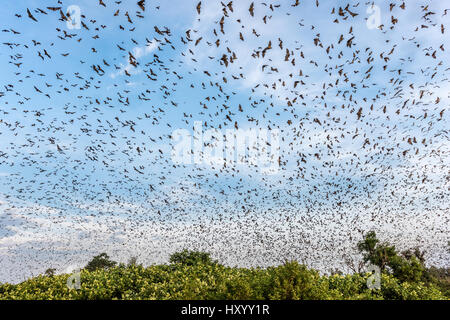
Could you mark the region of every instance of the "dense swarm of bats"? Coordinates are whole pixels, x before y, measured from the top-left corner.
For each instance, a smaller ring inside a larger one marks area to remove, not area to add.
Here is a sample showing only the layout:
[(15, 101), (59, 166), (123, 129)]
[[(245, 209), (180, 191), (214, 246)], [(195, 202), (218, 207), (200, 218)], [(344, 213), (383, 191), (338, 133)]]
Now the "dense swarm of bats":
[[(194, 2), (188, 6), (195, 18), (192, 28), (182, 31), (175, 21), (149, 27), (148, 21), (171, 8), (151, 1), (126, 1), (98, 0), (99, 17), (89, 15), (89, 11), (82, 11), (79, 30), (66, 28), (72, 18), (66, 9), (72, 3), (61, 1), (12, 13), (17, 22), (12, 26), (3, 25), (1, 47), (3, 82), (0, 89), (0, 171), (8, 172), (0, 177), (4, 190), (0, 223), (7, 226), (18, 220), (36, 233), (57, 234), (67, 220), (85, 216), (95, 218), (99, 226), (110, 223), (102, 232), (134, 236), (153, 251), (142, 227), (162, 226), (170, 241), (214, 252), (220, 258), (234, 256), (237, 261), (249, 264), (293, 258), (305, 261), (324, 260), (318, 252), (326, 250), (346, 256), (344, 242), (354, 243), (369, 228), (384, 226), (401, 240), (410, 232), (448, 240), (449, 222), (449, 98), (448, 9), (436, 11), (434, 2), (385, 1), (382, 8), (382, 22), (374, 31), (366, 28), (368, 2), (313, 2), (307, 5), (305, 1), (245, 2), (216, 2), (216, 12), (205, 12), (211, 3)], [(217, 129), (224, 134), (227, 129), (261, 128), (281, 131), (278, 174), (265, 175), (252, 166), (177, 164), (171, 160), (172, 132), (180, 127), (193, 131), (194, 121), (201, 121), (204, 129)], [(72, 240), (57, 248), (50, 244), (33, 253), (50, 257), (77, 243)], [(80, 226), (79, 234), (96, 243), (96, 235)], [(284, 19), (297, 22), (287, 30), (280, 29), (278, 22)], [(307, 21), (319, 11), (321, 20), (313, 24)], [(41, 226), (38, 217), (45, 217), (52, 226)], [(14, 255), (14, 248), (9, 247), (2, 254)], [(190, 230), (177, 235), (173, 228)], [(421, 17), (417, 20), (407, 18), (412, 13)], [(41, 30), (30, 36), (25, 30)], [(144, 26), (148, 36), (141, 38)], [(423, 239), (412, 239), (420, 244)]]

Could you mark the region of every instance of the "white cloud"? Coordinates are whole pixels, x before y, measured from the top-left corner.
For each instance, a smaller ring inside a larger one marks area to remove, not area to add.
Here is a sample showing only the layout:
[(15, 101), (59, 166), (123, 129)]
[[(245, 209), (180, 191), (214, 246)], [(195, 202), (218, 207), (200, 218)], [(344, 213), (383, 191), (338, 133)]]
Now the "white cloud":
[[(148, 55), (154, 51), (158, 48), (158, 44), (156, 40), (155, 39), (149, 43), (148, 42), (146, 46), (140, 47), (135, 47), (132, 49), (132, 53), (136, 60), (140, 59)], [(110, 75), (113, 79), (117, 77), (125, 74), (125, 71), (132, 75), (134, 75), (138, 74), (142, 72), (142, 69), (134, 66), (129, 62), (128, 57), (125, 64), (120, 64), (121, 69), (118, 71)]]

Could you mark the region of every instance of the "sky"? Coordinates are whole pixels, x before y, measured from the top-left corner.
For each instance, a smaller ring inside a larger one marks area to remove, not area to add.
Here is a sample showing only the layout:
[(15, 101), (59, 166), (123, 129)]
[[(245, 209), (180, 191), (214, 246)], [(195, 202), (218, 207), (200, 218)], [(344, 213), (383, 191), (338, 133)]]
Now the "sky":
[[(347, 270), (359, 258), (354, 246), (369, 229), (403, 249), (418, 246), (424, 250), (430, 264), (449, 267), (449, 155), (448, 112), (450, 97), (448, 39), (449, 14), (445, 15), (446, 1), (408, 1), (403, 10), (401, 1), (350, 2), (319, 1), (302, 1), (254, 2), (253, 17), (248, 10), (253, 1), (230, 2), (202, 1), (199, 14), (196, 1), (148, 1), (143, 13), (134, 0), (112, 1), (75, 1), (25, 1), (5, 3), (1, 15), (0, 126), (0, 282), (18, 282), (52, 267), (63, 273), (68, 267), (83, 266), (91, 257), (104, 251), (122, 262), (136, 255), (143, 264), (166, 263), (170, 254), (185, 247), (206, 250), (225, 264), (248, 266), (268, 266), (293, 258), (327, 273), (331, 267)], [(202, 123), (202, 131), (215, 130), (215, 138), (201, 141), (204, 152), (218, 145), (227, 131), (238, 135), (243, 130), (266, 130), (277, 133), (278, 140), (254, 146), (258, 154), (271, 150), (278, 168), (273, 174), (264, 173), (259, 164), (229, 162), (225, 165), (204, 162), (176, 163), (172, 156), (177, 129), (194, 135), (195, 123)], [(70, 5), (79, 8), (84, 27), (71, 29), (51, 7), (60, 7), (64, 13)], [(27, 7), (37, 21), (27, 17)]]

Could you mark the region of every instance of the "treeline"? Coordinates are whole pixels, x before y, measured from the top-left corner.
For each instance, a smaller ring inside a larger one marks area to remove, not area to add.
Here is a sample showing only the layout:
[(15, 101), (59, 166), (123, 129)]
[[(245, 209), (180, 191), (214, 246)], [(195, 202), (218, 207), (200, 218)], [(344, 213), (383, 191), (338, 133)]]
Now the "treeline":
[(73, 275), (66, 274), (56, 275), (54, 269), (48, 269), (45, 274), (28, 280), (16, 285), (8, 284), (0, 285), (0, 299), (175, 299), (181, 300), (190, 299), (237, 299), (246, 300), (275, 299), (279, 300), (290, 299), (386, 299), (395, 300), (424, 299), (429, 300), (450, 298), (450, 279), (449, 268), (429, 268), (425, 266), (424, 253), (417, 249), (398, 252), (393, 245), (381, 242), (377, 239), (375, 232), (369, 232), (357, 245), (358, 249), (363, 255), (363, 262), (371, 267), (376, 273), (362, 272), (345, 275), (338, 271), (331, 275), (321, 275), (317, 270), (309, 269), (295, 261), (287, 262), (277, 267), (261, 268), (247, 268), (227, 267), (211, 259), (209, 253), (185, 250), (171, 255), (170, 264), (145, 267), (138, 264), (136, 258), (132, 258), (128, 264), (119, 264), (103, 253), (93, 258), (79, 273), (79, 287), (68, 286)]

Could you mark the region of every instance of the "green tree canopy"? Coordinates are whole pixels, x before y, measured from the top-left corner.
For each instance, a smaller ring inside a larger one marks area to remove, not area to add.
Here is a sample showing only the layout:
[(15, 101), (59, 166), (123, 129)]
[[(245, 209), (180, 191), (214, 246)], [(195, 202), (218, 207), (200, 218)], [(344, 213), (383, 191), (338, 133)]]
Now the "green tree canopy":
[(375, 231), (370, 231), (365, 236), (363, 240), (359, 242), (357, 246), (359, 251), (363, 254), (363, 259), (365, 263), (370, 263), (379, 267), (380, 267), (381, 271), (388, 272), (401, 281), (409, 281), (413, 282), (430, 280), (425, 264), (424, 253), (417, 248), (407, 250), (399, 254), (394, 246), (377, 239)]
[(47, 276), (51, 277), (55, 275), (56, 269), (54, 268), (48, 268), (45, 272), (44, 274)]
[(117, 264), (117, 262), (110, 260), (109, 256), (105, 253), (101, 253), (101, 254), (96, 256), (90, 261), (88, 263), (85, 268), (86, 270), (90, 271), (94, 271), (98, 269), (107, 269), (113, 267)]
[(211, 258), (209, 253), (198, 251), (192, 251), (185, 249), (183, 251), (174, 253), (170, 256), (170, 260), (169, 258), (170, 263), (178, 263), (186, 265), (208, 264), (212, 264), (216, 262), (211, 259)]

